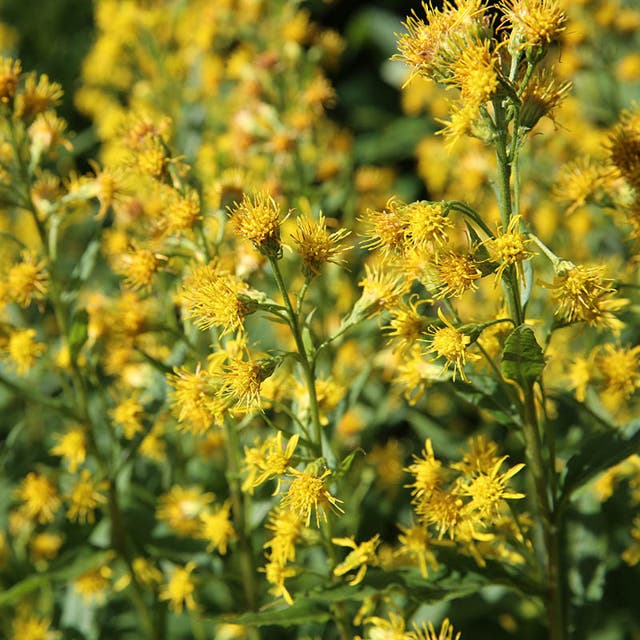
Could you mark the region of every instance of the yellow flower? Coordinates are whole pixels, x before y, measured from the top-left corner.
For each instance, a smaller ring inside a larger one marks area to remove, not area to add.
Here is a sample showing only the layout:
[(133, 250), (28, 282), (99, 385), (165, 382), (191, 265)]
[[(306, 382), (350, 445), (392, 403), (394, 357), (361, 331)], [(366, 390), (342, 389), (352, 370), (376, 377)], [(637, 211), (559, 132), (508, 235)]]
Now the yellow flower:
[(196, 536), (201, 528), (201, 516), (213, 501), (215, 497), (213, 493), (203, 493), (200, 487), (195, 486), (186, 488), (175, 484), (167, 493), (159, 496), (156, 514), (157, 519), (166, 522), (171, 529), (182, 536)]
[(621, 394), (627, 399), (631, 397), (640, 386), (640, 345), (632, 348), (628, 347), (617, 348), (610, 344), (603, 346), (603, 351), (596, 360), (597, 367), (604, 377), (605, 387), (608, 391)]
[(640, 190), (640, 107), (632, 111), (624, 111), (619, 122), (613, 129), (609, 137), (608, 148), (610, 161), (620, 175), (626, 179), (634, 189)]
[(459, 632), (454, 635), (455, 631), (448, 618), (445, 618), (438, 632), (430, 621), (427, 626), (424, 622), (420, 628), (414, 624), (415, 631), (414, 640), (459, 640), (462, 634)]
[(283, 597), (287, 604), (292, 605), (293, 600), (285, 585), (285, 580), (295, 576), (297, 572), (293, 567), (287, 567), (279, 562), (275, 561), (271, 561), (260, 571), (265, 571), (267, 581), (274, 586), (268, 592), (276, 597)]
[(242, 355), (231, 357), (225, 366), (220, 389), (218, 393), (219, 397), (226, 402), (233, 403), (233, 410), (238, 412), (245, 413), (261, 408), (260, 390), (262, 382), (272, 374), (276, 366), (276, 360), (268, 360), (254, 361), (248, 353), (246, 361)]
[(257, 249), (264, 255), (279, 258), (282, 254), (280, 235), (281, 213), (278, 205), (271, 195), (265, 191), (259, 191), (250, 195), (244, 194), (242, 202), (234, 204), (230, 211), (232, 227), (238, 235), (252, 242)]
[(277, 507), (270, 515), (266, 528), (273, 533), (273, 537), (264, 544), (264, 548), (270, 550), (269, 556), (272, 561), (278, 563), (283, 566), (287, 563), (294, 560), (296, 554), (295, 545), (302, 535), (304, 528), (302, 520), (299, 514), (293, 511)]
[(369, 617), (364, 620), (365, 624), (370, 625), (364, 640), (414, 640), (414, 636), (413, 632), (407, 631), (404, 619), (390, 610), (388, 619), (375, 616)]
[(435, 556), (431, 549), (432, 541), (426, 528), (422, 525), (414, 522), (410, 528), (403, 527), (402, 525), (398, 525), (401, 532), (398, 538), (400, 545), (393, 555), (403, 558), (405, 557), (418, 564), (421, 574), (424, 578), (428, 578), (428, 567), (437, 570), (439, 566)]
[(320, 515), (327, 521), (326, 510), (331, 509), (337, 512), (344, 513), (339, 504), (343, 501), (332, 496), (325, 484), (325, 479), (332, 473), (328, 468), (318, 475), (309, 467), (303, 471), (298, 471), (290, 468), (289, 473), (293, 478), (286, 493), (283, 495), (281, 503), (283, 508), (289, 509), (298, 514), (308, 528), (311, 520), (311, 514), (315, 511), (316, 526), (320, 527)]
[(455, 328), (446, 318), (440, 308), (438, 310), (438, 316), (445, 325), (443, 328), (432, 328), (428, 331), (432, 334), (431, 342), (431, 346), (426, 353), (435, 353), (434, 359), (443, 357), (445, 359), (444, 370), (448, 370), (453, 365), (453, 375), (454, 379), (458, 373), (463, 381), (468, 382), (464, 369), (467, 360), (472, 361), (481, 359), (479, 355), (468, 352), (467, 348), (471, 341), (471, 337)]
[(332, 538), (332, 542), (337, 545), (347, 547), (352, 549), (345, 559), (334, 568), (333, 573), (336, 577), (344, 575), (350, 571), (357, 569), (356, 575), (351, 577), (348, 581), (350, 585), (354, 586), (362, 582), (366, 573), (367, 566), (377, 564), (376, 549), (380, 542), (380, 536), (377, 534), (368, 540), (357, 545), (353, 538)]
[(67, 125), (66, 121), (62, 118), (58, 117), (53, 111), (46, 111), (46, 112), (38, 114), (28, 129), (29, 136), (32, 142), (32, 154), (37, 156), (38, 153), (52, 151), (58, 146), (62, 146), (69, 151), (74, 147), (64, 135)]
[(90, 470), (84, 469), (81, 473), (80, 479), (75, 484), (72, 488), (68, 498), (70, 504), (67, 514), (68, 520), (84, 523), (88, 522), (92, 524), (95, 520), (94, 511), (102, 505), (107, 503), (107, 498), (102, 492), (108, 488), (108, 482), (104, 481), (100, 482), (93, 481)]
[(483, 244), (488, 248), (491, 255), (494, 260), (500, 263), (496, 271), (496, 284), (502, 276), (504, 271), (511, 266), (515, 265), (518, 271), (520, 278), (523, 279), (522, 268), (522, 262), (535, 254), (526, 247), (532, 241), (525, 236), (519, 229), (521, 217), (517, 215), (511, 218), (506, 229), (500, 229), (496, 237), (485, 241)]
[(276, 495), (280, 489), (281, 476), (285, 474), (289, 467), (299, 439), (299, 435), (294, 433), (283, 450), (282, 432), (278, 431), (277, 436), (266, 439), (261, 446), (251, 449), (245, 448), (245, 468), (249, 470), (249, 474), (242, 486), (242, 490), (251, 494), (253, 493), (253, 489), (270, 479), (277, 478), (277, 484), (272, 495)]
[(404, 354), (409, 351), (423, 334), (428, 325), (428, 321), (426, 317), (419, 313), (418, 308), (421, 304), (425, 304), (431, 302), (428, 300), (420, 300), (416, 294), (410, 299), (408, 304), (402, 303), (390, 307), (389, 312), (391, 317), (388, 325), (382, 328), (389, 338), (389, 343), (393, 344), (393, 350)]
[(8, 342), (6, 346), (7, 356), (10, 361), (15, 365), (18, 374), (23, 375), (27, 373), (34, 365), (38, 357), (42, 355), (46, 350), (46, 345), (36, 342), (35, 338), (36, 334), (36, 330), (31, 328), (26, 329), (18, 329), (10, 332)]
[(64, 539), (62, 535), (53, 533), (44, 532), (39, 534), (34, 535), (29, 544), (30, 554), (33, 562), (36, 563), (43, 561), (48, 561), (53, 559), (57, 556)]
[(171, 406), (172, 412), (177, 417), (180, 429), (199, 435), (203, 434), (215, 424), (221, 424), (224, 406), (215, 396), (216, 389), (211, 376), (208, 371), (198, 366), (194, 374), (183, 368), (175, 369), (175, 374), (168, 376), (168, 381), (172, 388), (172, 396), (173, 400)]
[(30, 472), (23, 480), (20, 487), (16, 490), (17, 495), (24, 503), (21, 507), (21, 512), (29, 519), (45, 524), (53, 521), (57, 510), (62, 505), (56, 488), (47, 478), (34, 472)]
[(75, 473), (79, 466), (84, 463), (86, 456), (86, 445), (85, 430), (81, 427), (76, 427), (61, 435), (57, 434), (58, 444), (50, 449), (51, 454), (63, 457), (68, 463), (70, 472)]
[(47, 618), (40, 618), (40, 616), (19, 614), (12, 622), (12, 634), (8, 640), (58, 640), (61, 636), (60, 632), (56, 632), (51, 629), (51, 621)]
[(477, 290), (476, 280), (483, 276), (475, 261), (471, 256), (455, 252), (445, 252), (437, 255), (435, 259), (435, 268), (438, 278), (438, 290), (434, 297), (437, 298), (445, 298), (458, 297), (469, 290)]
[(195, 585), (191, 576), (196, 566), (195, 562), (189, 562), (183, 567), (175, 567), (168, 582), (161, 587), (159, 599), (168, 601), (170, 608), (177, 613), (182, 613), (184, 607), (189, 611), (194, 611), (198, 610), (198, 605), (194, 599)]
[(611, 285), (613, 281), (603, 278), (607, 268), (603, 266), (593, 266), (573, 265), (569, 263), (561, 263), (551, 284), (543, 283), (544, 286), (550, 289), (552, 298), (558, 305), (556, 312), (566, 323), (581, 322), (586, 322), (592, 326), (608, 327), (618, 331), (623, 324), (613, 315), (629, 302), (625, 299), (616, 299), (612, 296), (617, 292)]
[(512, 29), (511, 34), (512, 52), (529, 47), (546, 47), (552, 42), (556, 40), (565, 27), (566, 15), (556, 0), (503, 0), (501, 8), (503, 9), (505, 22), (510, 23)]
[(22, 307), (27, 307), (31, 302), (44, 300), (47, 290), (48, 275), (45, 268), (46, 264), (45, 260), (37, 261), (34, 255), (28, 252), (23, 252), (21, 261), (10, 268), (7, 277), (8, 296)]
[(221, 329), (221, 336), (243, 329), (244, 318), (251, 312), (246, 299), (240, 295), (248, 292), (248, 286), (214, 262), (206, 265), (196, 267), (184, 281), (181, 294), (181, 300), (188, 317), (192, 317), (199, 328), (204, 330), (214, 327)]
[(106, 593), (110, 586), (113, 573), (112, 569), (107, 564), (103, 564), (82, 574), (76, 578), (73, 583), (75, 589), (83, 598), (87, 602), (92, 601), (103, 602), (106, 597)]
[(344, 228), (332, 233), (327, 230), (326, 220), (321, 212), (317, 219), (302, 217), (296, 219), (297, 231), (292, 237), (303, 260), (305, 277), (311, 277), (320, 273), (320, 268), (327, 263), (341, 264), (345, 262), (337, 256), (346, 248), (338, 246), (341, 241), (349, 235), (350, 231)]
[(622, 558), (629, 566), (634, 566), (640, 562), (640, 516), (636, 516), (633, 522), (633, 526), (630, 532), (632, 542), (626, 550), (622, 554)]
[(0, 57), (0, 102), (7, 104), (12, 100), (15, 94), (22, 67), (20, 61), (10, 58)]
[(224, 504), (212, 512), (207, 512), (200, 514), (202, 525), (200, 533), (200, 537), (209, 542), (207, 549), (209, 551), (217, 550), (220, 554), (225, 555), (227, 551), (228, 540), (235, 535), (235, 531), (230, 519), (231, 503), (228, 499)]
[(124, 284), (128, 287), (135, 290), (141, 289), (145, 290), (150, 288), (152, 283), (153, 277), (159, 269), (164, 257), (148, 249), (132, 249), (125, 253), (119, 256), (114, 268), (115, 272), (125, 277)]
[(431, 494), (440, 487), (445, 478), (445, 473), (441, 462), (435, 458), (431, 439), (427, 438), (425, 442), (425, 447), (422, 452), (422, 458), (413, 455), (414, 462), (405, 470), (415, 477), (415, 482), (406, 486), (412, 489), (412, 496), (414, 500), (420, 501), (424, 499), (428, 499)]
[(403, 204), (392, 197), (386, 204), (382, 211), (368, 209), (361, 220), (367, 227), (365, 235), (368, 239), (362, 246), (370, 250), (379, 249), (384, 256), (396, 252), (402, 252), (405, 242), (405, 237), (407, 218), (403, 210)]
[(490, 471), (480, 471), (469, 479), (465, 479), (459, 489), (460, 495), (470, 497), (471, 501), (464, 506), (464, 513), (478, 516), (482, 519), (488, 519), (496, 516), (504, 500), (525, 498), (525, 494), (509, 491), (508, 481), (526, 465), (520, 463), (509, 469), (504, 473), (499, 473), (500, 468), (508, 456), (504, 457), (498, 460)]
[(499, 85), (496, 67), (497, 59), (490, 49), (491, 45), (489, 41), (471, 43), (463, 49), (459, 57), (452, 66), (453, 76), (451, 83), (460, 88), (461, 94), (461, 103), (472, 106), (476, 110), (484, 103), (491, 99)]
[(399, 280), (398, 276), (381, 266), (372, 266), (365, 264), (365, 277), (357, 284), (363, 288), (362, 294), (354, 308), (354, 314), (366, 315), (380, 311), (383, 308), (395, 303), (402, 294), (405, 287)]
[(164, 235), (169, 235), (186, 231), (193, 228), (198, 221), (202, 218), (200, 200), (198, 194), (193, 190), (189, 189), (183, 194), (171, 188), (166, 195), (166, 201), (160, 225)]
[(63, 94), (62, 87), (57, 82), (51, 82), (46, 74), (38, 76), (34, 72), (26, 74), (23, 89), (16, 95), (15, 106), (16, 115), (26, 122), (31, 122), (35, 116), (48, 110), (58, 105), (62, 98)]
[(130, 440), (138, 433), (143, 431), (142, 419), (144, 414), (144, 409), (136, 397), (130, 397), (117, 404), (110, 412), (111, 418), (115, 424), (122, 426), (123, 432), (126, 439)]
[(453, 224), (442, 203), (436, 202), (418, 201), (403, 206), (403, 213), (406, 217), (407, 221), (405, 233), (405, 240), (411, 246), (429, 250), (435, 254), (448, 242), (448, 230), (452, 228)]

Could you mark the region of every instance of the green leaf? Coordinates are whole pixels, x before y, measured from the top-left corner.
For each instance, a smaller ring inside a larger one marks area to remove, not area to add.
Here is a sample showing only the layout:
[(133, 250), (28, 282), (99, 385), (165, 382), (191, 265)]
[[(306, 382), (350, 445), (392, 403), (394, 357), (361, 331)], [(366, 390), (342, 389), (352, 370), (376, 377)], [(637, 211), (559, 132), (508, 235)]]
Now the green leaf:
[(474, 407), (485, 410), (490, 413), (497, 422), (508, 426), (520, 423), (520, 418), (515, 408), (511, 407), (509, 397), (505, 394), (504, 385), (500, 385), (495, 379), (489, 376), (474, 375), (471, 384), (460, 381), (453, 382), (456, 393)]
[(358, 448), (353, 451), (340, 461), (339, 465), (334, 474), (333, 478), (337, 480), (346, 474), (350, 468), (357, 454), (365, 454), (364, 449)]
[(567, 500), (573, 492), (591, 480), (598, 474), (621, 462), (629, 456), (640, 451), (640, 419), (636, 419), (619, 428), (612, 427), (610, 431), (603, 431), (593, 435), (585, 440), (581, 446), (581, 450), (570, 458), (567, 462), (562, 480), (562, 486), (561, 501)]
[(89, 317), (87, 311), (81, 308), (77, 313), (74, 314), (69, 334), (69, 350), (72, 361), (76, 360), (79, 353), (88, 338), (88, 325)]
[(41, 574), (29, 576), (14, 585), (10, 588), (0, 593), (0, 606), (10, 605), (20, 600), (33, 591), (55, 580), (69, 581), (76, 577), (105, 562), (110, 556), (110, 552), (100, 551), (89, 556), (83, 556), (65, 568)]
[(331, 618), (330, 612), (314, 603), (309, 601), (296, 602), (291, 606), (281, 609), (270, 609), (255, 613), (251, 612), (235, 617), (227, 616), (223, 618), (226, 622), (236, 624), (254, 626), (280, 626), (284, 627), (291, 626), (295, 626), (311, 622), (325, 622)]
[(545, 359), (542, 349), (538, 343), (532, 330), (528, 327), (521, 325), (513, 330), (506, 340), (503, 352), (501, 367), (505, 378), (515, 381), (522, 387), (530, 385), (539, 378), (545, 366)]

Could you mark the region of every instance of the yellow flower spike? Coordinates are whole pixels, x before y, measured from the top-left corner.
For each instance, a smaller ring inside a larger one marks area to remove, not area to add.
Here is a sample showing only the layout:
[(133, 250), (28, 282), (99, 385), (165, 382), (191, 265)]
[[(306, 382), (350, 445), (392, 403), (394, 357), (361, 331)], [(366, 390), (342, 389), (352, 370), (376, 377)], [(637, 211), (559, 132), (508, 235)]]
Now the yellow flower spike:
[[(531, 48), (543, 51), (554, 41), (558, 38), (561, 32), (565, 29), (566, 15), (557, 0), (504, 0), (501, 4), (501, 8), (504, 12), (504, 22), (511, 26), (510, 50), (514, 53), (519, 50)], [(539, 59), (540, 54), (536, 51), (533, 57)]]
[(444, 358), (445, 362), (443, 370), (448, 370), (452, 365), (454, 381), (458, 374), (463, 381), (468, 382), (464, 369), (467, 360), (471, 361), (480, 360), (480, 355), (469, 353), (467, 348), (471, 341), (471, 337), (456, 329), (446, 318), (440, 308), (437, 311), (439, 319), (446, 325), (442, 328), (430, 328), (429, 332), (432, 336), (431, 341), (431, 348), (425, 353), (435, 353), (433, 359)]
[(402, 214), (406, 217), (405, 242), (411, 247), (418, 247), (436, 254), (448, 243), (448, 231), (453, 228), (453, 223), (447, 213), (444, 204), (439, 202), (418, 201), (402, 206)]
[(393, 350), (404, 354), (411, 350), (411, 349), (427, 328), (428, 324), (428, 319), (418, 312), (418, 306), (432, 302), (426, 299), (420, 300), (416, 293), (410, 299), (408, 304), (402, 303), (390, 307), (389, 310), (391, 317), (388, 325), (384, 326), (382, 330), (388, 337), (388, 342), (393, 345)]
[(46, 74), (38, 76), (34, 72), (26, 74), (24, 85), (21, 91), (16, 95), (15, 104), (15, 109), (16, 115), (26, 122), (31, 122), (35, 116), (57, 106), (63, 97), (63, 93), (61, 85), (55, 82), (51, 82)]
[(362, 582), (366, 573), (367, 566), (377, 564), (376, 553), (376, 549), (380, 543), (380, 535), (377, 534), (369, 540), (356, 545), (354, 538), (332, 538), (332, 543), (341, 546), (351, 548), (352, 550), (343, 561), (334, 568), (333, 573), (336, 576), (341, 576), (353, 570), (357, 569), (357, 574), (347, 581), (352, 587)]
[(273, 478), (277, 478), (277, 484), (272, 495), (276, 495), (280, 492), (281, 477), (285, 474), (289, 467), (299, 439), (299, 435), (294, 433), (283, 450), (282, 433), (279, 431), (275, 437), (268, 438), (258, 447), (251, 449), (245, 448), (245, 468), (249, 470), (249, 475), (243, 485), (243, 490), (252, 494), (254, 488)]

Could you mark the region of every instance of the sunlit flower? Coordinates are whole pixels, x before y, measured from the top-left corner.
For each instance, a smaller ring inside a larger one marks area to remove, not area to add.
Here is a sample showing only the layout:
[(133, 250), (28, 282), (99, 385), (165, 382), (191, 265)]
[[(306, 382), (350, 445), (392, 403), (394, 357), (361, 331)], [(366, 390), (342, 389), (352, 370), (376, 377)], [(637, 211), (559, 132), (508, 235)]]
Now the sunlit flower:
[(265, 255), (273, 257), (280, 257), (282, 250), (280, 239), (280, 232), (281, 216), (280, 207), (269, 193), (262, 191), (250, 195), (244, 194), (242, 202), (234, 204), (230, 211), (232, 226), (238, 235), (252, 242), (257, 249)]
[(596, 360), (597, 366), (604, 378), (605, 388), (609, 391), (620, 393), (627, 399), (631, 397), (640, 386), (640, 345), (633, 347), (623, 347), (617, 348), (610, 344), (606, 344)]
[(108, 488), (108, 482), (104, 481), (100, 482), (93, 480), (90, 470), (84, 469), (81, 473), (80, 479), (74, 484), (68, 496), (69, 506), (67, 513), (68, 519), (74, 522), (87, 523), (93, 523), (95, 520), (95, 510), (101, 506), (107, 503), (107, 497), (101, 492)]
[(10, 298), (21, 306), (26, 307), (33, 301), (38, 302), (44, 300), (47, 290), (48, 275), (46, 269), (46, 264), (45, 260), (37, 260), (35, 256), (27, 251), (22, 254), (22, 260), (11, 267), (7, 275), (7, 291)]
[(512, 217), (508, 224), (506, 229), (500, 229), (497, 235), (493, 238), (488, 240), (483, 243), (488, 249), (493, 260), (497, 261), (499, 265), (496, 271), (496, 283), (500, 280), (505, 270), (513, 266), (517, 269), (521, 280), (523, 279), (522, 268), (522, 263), (535, 254), (527, 248), (531, 241), (525, 234), (520, 231), (521, 217), (517, 215)]
[(103, 564), (82, 574), (74, 579), (73, 584), (74, 588), (82, 597), (85, 602), (95, 601), (99, 602), (103, 602), (110, 587), (113, 574), (113, 570), (107, 564)]
[(302, 217), (296, 219), (297, 230), (292, 237), (302, 258), (306, 277), (310, 277), (319, 274), (321, 266), (327, 263), (340, 264), (344, 262), (338, 255), (346, 249), (338, 245), (351, 233), (346, 229), (340, 229), (332, 233), (328, 232), (325, 218), (321, 213), (317, 219)]

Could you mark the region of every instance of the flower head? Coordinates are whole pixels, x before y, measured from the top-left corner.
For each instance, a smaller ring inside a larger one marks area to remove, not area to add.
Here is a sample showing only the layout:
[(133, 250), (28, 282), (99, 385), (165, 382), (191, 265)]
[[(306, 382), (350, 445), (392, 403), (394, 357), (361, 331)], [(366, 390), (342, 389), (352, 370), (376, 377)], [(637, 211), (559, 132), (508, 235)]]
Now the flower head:
[(50, 449), (50, 453), (54, 455), (63, 457), (67, 462), (69, 466), (69, 471), (73, 473), (84, 463), (86, 456), (86, 443), (85, 430), (80, 427), (76, 427), (63, 434), (58, 436), (58, 444)]
[(45, 524), (53, 521), (57, 510), (62, 505), (56, 487), (44, 476), (31, 471), (23, 480), (20, 487), (16, 491), (17, 496), (22, 500), (21, 511), (29, 519)]
[(236, 535), (231, 519), (231, 502), (227, 499), (222, 506), (218, 507), (213, 511), (202, 513), (200, 517), (202, 524), (200, 533), (200, 537), (208, 542), (207, 551), (217, 550), (222, 555), (226, 554), (229, 539)]
[(95, 510), (102, 505), (107, 503), (107, 497), (101, 492), (108, 488), (108, 482), (104, 481), (100, 482), (93, 481), (90, 470), (84, 469), (81, 474), (80, 479), (74, 484), (68, 496), (69, 508), (67, 512), (67, 516), (70, 521), (76, 521), (82, 523), (93, 523), (95, 520)]
[(242, 201), (234, 204), (230, 211), (232, 226), (238, 235), (252, 242), (257, 249), (263, 254), (271, 257), (278, 258), (282, 255), (282, 248), (280, 238), (281, 213), (280, 208), (272, 196), (267, 191), (259, 191), (250, 195), (244, 194)]
[(333, 545), (334, 544), (352, 549), (345, 559), (334, 568), (333, 573), (336, 576), (341, 576), (353, 570), (357, 570), (356, 574), (349, 579), (349, 584), (354, 586), (362, 582), (366, 573), (367, 566), (377, 564), (376, 549), (380, 542), (380, 536), (377, 534), (368, 540), (357, 545), (352, 538), (332, 538)]
[(469, 353), (467, 348), (471, 342), (471, 337), (453, 326), (446, 318), (440, 309), (438, 309), (438, 316), (445, 326), (441, 328), (431, 328), (431, 346), (426, 353), (435, 353), (434, 358), (444, 358), (445, 362), (444, 367), (445, 370), (452, 366), (454, 379), (457, 373), (463, 381), (468, 381), (464, 371), (464, 366), (468, 360), (471, 361), (480, 359), (480, 355)]
[(248, 286), (215, 262), (196, 267), (184, 280), (182, 290), (181, 299), (188, 316), (192, 317), (199, 328), (205, 330), (214, 327), (221, 329), (221, 335), (242, 330), (245, 317), (249, 314), (250, 310), (246, 298), (241, 295), (248, 291)]
[(177, 533), (184, 536), (195, 536), (201, 531), (201, 517), (215, 498), (214, 494), (209, 492), (203, 493), (199, 486), (185, 487), (176, 484), (166, 493), (159, 497), (156, 513), (157, 519), (166, 522), (169, 527)]
[(603, 346), (603, 350), (596, 361), (597, 367), (603, 376), (606, 390), (621, 394), (627, 399), (631, 397), (640, 386), (640, 345), (633, 347), (625, 347), (617, 348), (610, 344)]
[(195, 585), (191, 575), (196, 567), (195, 562), (189, 562), (183, 567), (175, 567), (167, 583), (161, 587), (159, 596), (160, 600), (168, 601), (170, 609), (177, 613), (182, 613), (184, 607), (189, 611), (194, 611), (198, 610), (198, 605), (195, 600), (194, 596), (195, 590)]
[(22, 307), (27, 307), (31, 302), (44, 300), (47, 290), (48, 275), (45, 268), (47, 263), (43, 260), (37, 260), (34, 255), (28, 252), (24, 252), (21, 261), (11, 267), (8, 273), (7, 278), (8, 296)]
[(327, 230), (325, 217), (320, 213), (318, 220), (306, 217), (296, 218), (297, 229), (293, 239), (303, 260), (305, 277), (309, 277), (319, 274), (321, 266), (327, 263), (339, 264), (343, 262), (338, 256), (345, 249), (337, 245), (350, 234), (350, 230), (344, 229), (331, 233)]
[(328, 468), (318, 475), (310, 466), (302, 472), (290, 468), (289, 473), (293, 478), (281, 502), (283, 508), (291, 510), (298, 514), (308, 528), (311, 521), (311, 514), (315, 511), (316, 526), (320, 527), (320, 515), (326, 522), (326, 509), (332, 509), (338, 512), (344, 512), (339, 505), (342, 501), (332, 496), (326, 486), (325, 480), (332, 473)]
[(515, 265), (519, 272), (521, 279), (523, 279), (522, 268), (522, 262), (535, 254), (527, 248), (531, 241), (526, 235), (519, 230), (521, 221), (521, 217), (516, 215), (512, 217), (508, 224), (506, 229), (500, 229), (498, 233), (494, 238), (487, 240), (483, 243), (488, 248), (492, 258), (499, 263), (496, 273), (496, 283), (502, 276), (505, 270), (510, 267)]

